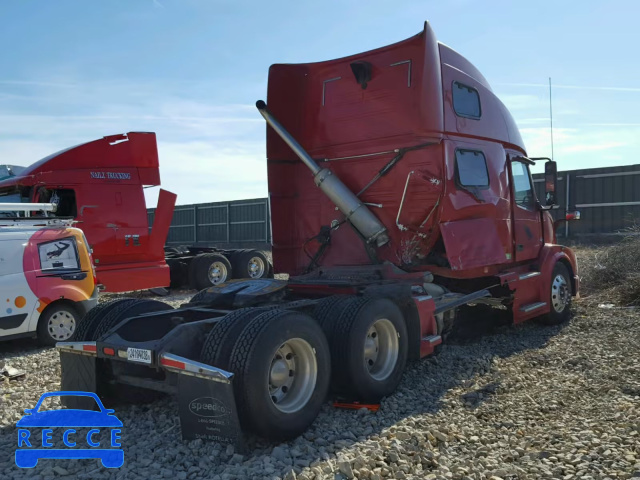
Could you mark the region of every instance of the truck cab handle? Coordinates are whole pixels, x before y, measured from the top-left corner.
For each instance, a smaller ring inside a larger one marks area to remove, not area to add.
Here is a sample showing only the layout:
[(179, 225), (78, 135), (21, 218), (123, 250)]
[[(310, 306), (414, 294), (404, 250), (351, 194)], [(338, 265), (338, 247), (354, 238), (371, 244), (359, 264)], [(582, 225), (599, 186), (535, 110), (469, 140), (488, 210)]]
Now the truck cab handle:
[(80, 209), (80, 216), (83, 216), (84, 210), (87, 208), (98, 208), (98, 205), (83, 205)]

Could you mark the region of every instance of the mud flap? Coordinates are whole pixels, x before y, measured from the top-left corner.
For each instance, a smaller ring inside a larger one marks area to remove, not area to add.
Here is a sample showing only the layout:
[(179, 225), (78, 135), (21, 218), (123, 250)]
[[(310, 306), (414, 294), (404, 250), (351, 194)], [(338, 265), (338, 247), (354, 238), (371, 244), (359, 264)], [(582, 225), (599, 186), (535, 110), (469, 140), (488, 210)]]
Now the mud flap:
[[(60, 351), (61, 373), (61, 391), (74, 391), (97, 392), (96, 367), (96, 357), (82, 354), (64, 352)], [(61, 396), (61, 402), (66, 408), (79, 409), (94, 410), (98, 407), (94, 399), (89, 397), (75, 396)]]
[(234, 397), (232, 384), (190, 375), (178, 374), (178, 399), (182, 438), (186, 440), (200, 439), (235, 445), (236, 451), (244, 451), (244, 440), (237, 413)]

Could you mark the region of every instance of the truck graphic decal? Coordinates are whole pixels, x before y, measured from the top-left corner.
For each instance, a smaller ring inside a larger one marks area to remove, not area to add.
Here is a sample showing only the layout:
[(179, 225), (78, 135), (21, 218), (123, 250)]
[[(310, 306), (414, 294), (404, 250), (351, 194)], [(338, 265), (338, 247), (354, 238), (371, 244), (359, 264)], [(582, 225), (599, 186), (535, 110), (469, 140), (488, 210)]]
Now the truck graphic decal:
[(131, 180), (131, 174), (124, 172), (90, 172), (91, 178), (96, 179), (116, 179)]
[(47, 252), (47, 258), (51, 259), (59, 257), (62, 253), (63, 252), (71, 246), (71, 244), (69, 243), (56, 243), (55, 246), (56, 248)]

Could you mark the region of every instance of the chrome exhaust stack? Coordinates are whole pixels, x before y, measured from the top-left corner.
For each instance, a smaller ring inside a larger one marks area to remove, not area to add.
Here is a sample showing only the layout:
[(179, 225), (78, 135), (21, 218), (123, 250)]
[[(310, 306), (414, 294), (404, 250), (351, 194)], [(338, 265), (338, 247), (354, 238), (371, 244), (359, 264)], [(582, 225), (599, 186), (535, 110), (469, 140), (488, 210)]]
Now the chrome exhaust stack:
[(375, 243), (379, 248), (389, 242), (386, 228), (364, 204), (359, 200), (357, 196), (346, 187), (339, 178), (326, 168), (321, 168), (302, 147), (269, 111), (265, 102), (261, 100), (255, 103), (259, 111), (266, 121), (311, 171), (314, 176), (314, 182), (331, 200), (365, 239), (369, 243)]

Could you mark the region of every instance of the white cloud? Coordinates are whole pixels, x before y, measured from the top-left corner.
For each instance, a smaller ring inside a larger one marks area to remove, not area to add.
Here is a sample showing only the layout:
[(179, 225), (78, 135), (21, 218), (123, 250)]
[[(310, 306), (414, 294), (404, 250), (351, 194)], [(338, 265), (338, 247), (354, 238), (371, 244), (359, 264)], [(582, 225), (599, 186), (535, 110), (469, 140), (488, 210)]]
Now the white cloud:
[[(265, 124), (253, 105), (236, 103), (218, 104), (211, 102), (198, 83), (194, 83), (201, 93), (196, 94), (184, 85), (169, 85), (117, 82), (89, 83), (73, 78), (46, 78), (41, 81), (0, 80), (0, 162), (27, 165), (56, 151), (105, 136), (130, 131), (151, 131), (157, 134), (163, 187), (178, 194), (178, 204), (219, 201), (265, 196), (267, 192), (265, 152)], [(628, 152), (640, 149), (640, 124), (633, 122), (597, 123), (600, 119), (581, 116), (583, 102), (565, 98), (554, 99), (554, 154), (561, 170), (637, 162)], [(538, 94), (521, 94), (509, 92), (499, 95), (514, 116), (531, 156), (551, 156), (551, 148), (548, 124), (548, 96), (543, 90)], [(155, 206), (158, 188), (146, 190), (149, 206)]]
[[(623, 165), (637, 162), (636, 158), (629, 155), (629, 151), (638, 151), (640, 147), (640, 127), (619, 128), (613, 127), (594, 127), (583, 124), (572, 128), (554, 128), (553, 134), (554, 144), (554, 159), (558, 161), (558, 167), (562, 170), (600, 167), (608, 165)], [(521, 133), (530, 156), (551, 156), (551, 145), (549, 127), (533, 127), (531, 128), (522, 128)], [(535, 171), (539, 171), (541, 167), (536, 167)]]
[[(0, 89), (0, 163), (28, 165), (47, 155), (70, 146), (100, 138), (104, 136), (132, 131), (151, 131), (157, 134), (162, 187), (177, 194), (179, 204), (217, 201), (267, 196), (265, 149), (265, 124), (253, 105), (231, 104), (218, 105), (180, 95), (159, 86), (133, 85), (114, 83), (81, 85), (75, 81), (59, 82), (19, 82), (18, 95), (10, 89), (6, 94)], [(145, 192), (149, 206), (156, 206), (158, 189), (153, 187)], [(79, 88), (66, 88), (72, 85)]]
[[(631, 87), (609, 86), (599, 86), (579, 85), (557, 84), (552, 83), (552, 89), (592, 90), (623, 92), (640, 92), (640, 87)], [(531, 87), (549, 89), (549, 83), (496, 83), (495, 86), (524, 87)]]
[(525, 110), (529, 110), (538, 108), (542, 105), (544, 105), (544, 100), (537, 95), (525, 94), (501, 94), (499, 95), (500, 100), (504, 103), (508, 110), (514, 114), (518, 111)]
[[(248, 142), (228, 144), (223, 141), (203, 142), (159, 142), (162, 188), (178, 193), (178, 204), (220, 201), (262, 197), (267, 196), (267, 177), (264, 147), (260, 142)], [(153, 207), (157, 202), (157, 189), (149, 189), (146, 196), (148, 205)]]

